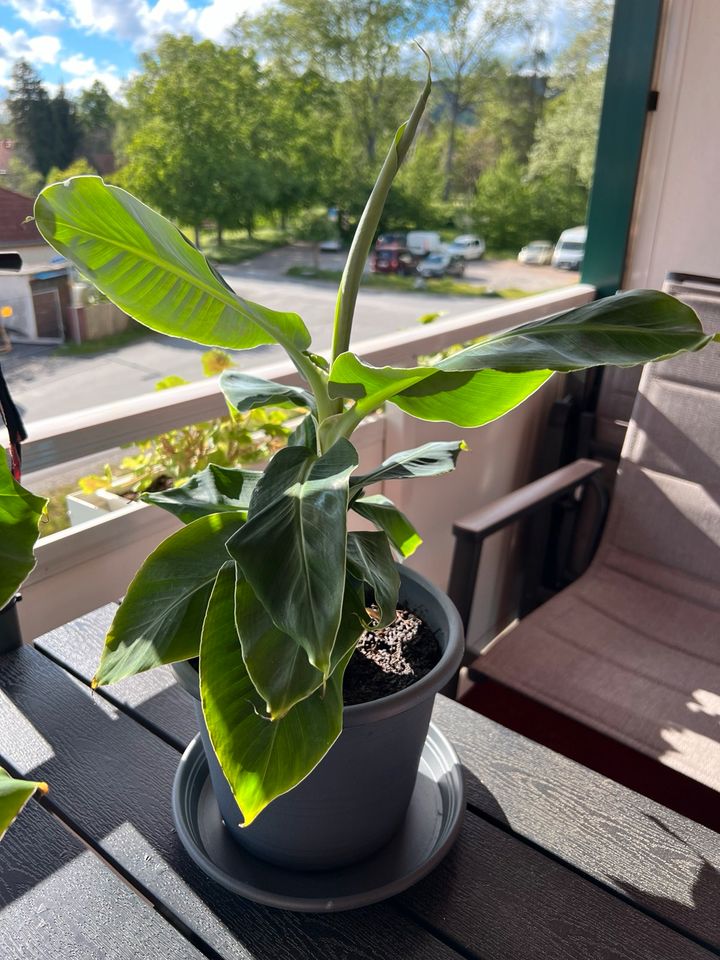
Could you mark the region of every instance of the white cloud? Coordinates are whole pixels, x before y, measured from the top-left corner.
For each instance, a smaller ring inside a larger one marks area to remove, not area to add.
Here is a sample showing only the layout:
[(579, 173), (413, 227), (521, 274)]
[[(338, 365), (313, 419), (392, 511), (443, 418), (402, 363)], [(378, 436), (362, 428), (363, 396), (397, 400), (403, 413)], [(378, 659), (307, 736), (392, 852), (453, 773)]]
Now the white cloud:
[(119, 75), (116, 67), (111, 65), (99, 67), (94, 58), (75, 53), (60, 62), (60, 68), (64, 76), (70, 74), (70, 79), (65, 81), (65, 87), (67, 91), (74, 95), (87, 88), (97, 80), (103, 83), (111, 95), (115, 95), (124, 81)]
[(58, 29), (62, 24), (65, 18), (63, 13), (56, 6), (46, 3), (46, 0), (9, 0), (9, 4), (13, 9), (17, 17), (27, 22), (36, 30), (51, 30)]
[[(29, 38), (27, 42), (28, 54), (28, 58), (34, 63), (53, 65), (57, 60), (61, 47), (61, 42), (57, 37), (49, 35), (40, 35)], [(23, 56), (23, 54), (18, 54), (18, 56)]]
[(69, 5), (74, 25), (90, 33), (114, 34), (119, 39), (137, 39), (143, 33), (142, 10), (148, 5), (142, 0), (70, 0)]
[(61, 49), (61, 43), (57, 37), (49, 35), (40, 35), (30, 38), (24, 30), (19, 30), (12, 32), (0, 27), (0, 84), (6, 84), (9, 79), (13, 64), (19, 59), (26, 59), (34, 65), (50, 65), (56, 62)]
[(99, 69), (87, 76), (77, 76), (65, 82), (65, 88), (68, 93), (74, 96), (91, 86), (96, 80), (101, 82), (112, 96), (116, 97), (122, 84), (126, 78), (120, 77), (114, 67), (106, 69)]
[(130, 40), (136, 48), (148, 47), (161, 33), (190, 34), (198, 38), (208, 38), (218, 41), (222, 39), (226, 31), (242, 14), (258, 12), (268, 0), (212, 0), (199, 7), (193, 7), (185, 0), (118, 0), (69, 0), (69, 6), (74, 24), (85, 31), (116, 35), (119, 39)]
[(239, 17), (244, 14), (253, 14), (259, 12), (265, 5), (265, 0), (212, 0), (212, 2), (197, 11), (196, 26), (196, 31), (199, 36), (213, 40), (217, 42), (222, 40), (227, 30), (232, 27)]
[(60, 62), (60, 67), (63, 72), (78, 77), (86, 77), (95, 73), (98, 69), (94, 58), (84, 56), (78, 52)]
[(184, 0), (158, 0), (154, 5), (142, 4), (141, 16), (145, 27), (146, 34), (150, 36), (165, 32), (176, 34), (193, 33), (196, 17), (196, 11)]

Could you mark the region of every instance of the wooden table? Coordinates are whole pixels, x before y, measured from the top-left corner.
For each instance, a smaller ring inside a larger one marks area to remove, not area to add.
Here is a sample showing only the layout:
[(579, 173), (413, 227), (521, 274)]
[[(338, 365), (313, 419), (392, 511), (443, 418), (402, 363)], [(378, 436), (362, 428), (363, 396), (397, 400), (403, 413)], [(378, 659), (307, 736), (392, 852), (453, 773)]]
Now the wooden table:
[(0, 761), (15, 772), (47, 780), (52, 787), (48, 797), (32, 802), (0, 845), (0, 957), (51, 960), (175, 960), (240, 960), (422, 958), (483, 960), (625, 958), (692, 960), (720, 955), (720, 838), (715, 834), (441, 697), (433, 717), (457, 748), (465, 768), (468, 806), (460, 841), (436, 871), (402, 896), (370, 908), (334, 915), (293, 914), (261, 907), (228, 894), (195, 866), (177, 840), (170, 812), (171, 785), (181, 752), (196, 732), (192, 707), (167, 670), (155, 671), (92, 694), (88, 686), (113, 609), (110, 605), (41, 638), (35, 645), (0, 655)]

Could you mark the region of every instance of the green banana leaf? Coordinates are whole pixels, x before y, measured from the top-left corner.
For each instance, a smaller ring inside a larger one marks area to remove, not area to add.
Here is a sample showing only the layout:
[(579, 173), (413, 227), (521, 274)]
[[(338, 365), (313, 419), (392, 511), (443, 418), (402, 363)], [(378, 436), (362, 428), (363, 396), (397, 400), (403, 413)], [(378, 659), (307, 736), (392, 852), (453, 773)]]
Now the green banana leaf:
[(288, 446), (303, 446), (312, 451), (317, 453), (317, 420), (312, 414), (308, 414), (298, 425), (288, 438), (287, 442)]
[(33, 549), (38, 536), (38, 527), (48, 501), (31, 493), (15, 480), (9, 467), (5, 450), (0, 446), (0, 549), (0, 610), (7, 605), (36, 564)]
[(511, 374), (486, 369), (475, 373), (463, 371), (444, 373), (438, 365), (410, 368), (372, 367), (349, 352), (337, 358), (331, 370), (329, 389), (331, 396), (355, 399), (357, 416), (365, 417), (388, 400), (416, 418), (433, 421), (447, 421), (461, 427), (476, 427), (501, 417), (535, 392), (553, 374), (548, 370)]
[(414, 449), (398, 452), (386, 459), (380, 466), (366, 474), (355, 475), (351, 479), (351, 493), (354, 488), (368, 486), (373, 483), (386, 480), (434, 476), (441, 475), (454, 470), (459, 452), (468, 448), (464, 441), (453, 441), (451, 442), (431, 442)]
[(356, 579), (369, 585), (374, 594), (374, 601), (379, 611), (378, 628), (387, 626), (395, 621), (400, 584), (400, 577), (390, 549), (388, 538), (384, 532), (364, 532), (348, 532), (347, 545), (347, 560), (348, 570)]
[(308, 775), (330, 748), (341, 732), (343, 703), (342, 688), (345, 669), (352, 654), (352, 648), (340, 662), (325, 686), (297, 704), (280, 719), (273, 721), (264, 716), (265, 704), (256, 691), (244, 665), (237, 635), (232, 628), (235, 585), (235, 576), (231, 565), (226, 565), (218, 574), (204, 623), (200, 651), (200, 687), (202, 706), (212, 745), (243, 816), (243, 825), (249, 825), (273, 799), (290, 790)]
[(81, 176), (48, 186), (39, 194), (34, 207), (35, 223), (47, 242), (76, 265), (79, 271), (120, 308), (141, 323), (161, 333), (212, 346), (241, 349), (277, 342), (299, 351), (305, 350), (312, 339), (299, 315), (274, 311), (240, 297), (174, 225), (121, 188), (105, 184), (99, 176)]
[(316, 406), (311, 394), (300, 388), (269, 381), (232, 370), (226, 370), (221, 374), (219, 385), (229, 404), (239, 412), (244, 413), (257, 408), (270, 405), (276, 406), (285, 405), (309, 408), (314, 411)]
[(92, 682), (93, 687), (112, 683), (160, 665), (189, 659), (198, 655), (202, 626), (210, 594), (218, 571), (227, 560), (226, 542), (245, 522), (244, 513), (216, 513), (197, 519), (167, 538), (149, 555), (132, 581), (110, 627), (97, 671)]
[[(296, 704), (316, 691), (323, 683), (323, 674), (310, 664), (306, 652), (297, 642), (277, 628), (249, 585), (238, 571), (236, 576), (235, 599), (235, 623), (240, 641), (244, 663), (255, 689), (265, 702), (267, 712), (273, 720), (281, 718)], [(352, 591), (350, 584), (346, 582), (340, 625), (331, 655), (331, 673), (355, 645), (362, 629), (357, 613), (359, 602)]]
[(406, 558), (412, 555), (422, 543), (422, 539), (408, 519), (387, 497), (380, 494), (354, 498), (350, 508), (369, 521), (386, 534), (391, 543), (402, 557)]
[(323, 684), (323, 673), (311, 665), (303, 647), (276, 626), (242, 573), (238, 571), (235, 587), (235, 624), (242, 652), (243, 661), (254, 688), (263, 700), (263, 710), (273, 721), (282, 717), (297, 703), (305, 699)]
[(220, 466), (211, 463), (208, 467), (193, 476), (183, 485), (163, 491), (142, 494), (141, 500), (162, 508), (176, 516), (186, 524), (201, 517), (221, 512), (248, 511), (251, 496), (258, 481), (262, 476), (262, 472)]
[(228, 550), (277, 627), (306, 649), (309, 661), (327, 677), (330, 671), (330, 657), (339, 627), (345, 581), (346, 529), (350, 474), (357, 465), (357, 453), (350, 442), (342, 438), (319, 458), (304, 447), (288, 447), (275, 454), (253, 494), (247, 522), (228, 542)]
[(593, 302), (551, 318), (537, 321), (490, 336), (441, 362), (438, 366), (447, 371), (474, 371), (484, 368), (513, 372), (543, 369), (568, 372), (603, 364), (630, 366), (671, 357), (679, 353), (701, 349), (713, 338), (703, 332), (699, 319), (689, 306), (665, 293), (652, 290), (633, 290)]
[(427, 420), (446, 420), (461, 426), (480, 426), (510, 411), (539, 387), (555, 371), (565, 372), (603, 364), (630, 366), (703, 348), (714, 337), (704, 334), (695, 313), (686, 305), (662, 292), (633, 291), (593, 303), (546, 320), (539, 321), (491, 336), (431, 366), (410, 368), (370, 367), (348, 352), (337, 358), (330, 372), (330, 396), (356, 399), (356, 414), (363, 417), (388, 399), (413, 416)]
[(27, 781), (12, 777), (0, 766), (0, 841), (12, 823), (36, 791), (47, 792), (47, 784), (43, 782)]

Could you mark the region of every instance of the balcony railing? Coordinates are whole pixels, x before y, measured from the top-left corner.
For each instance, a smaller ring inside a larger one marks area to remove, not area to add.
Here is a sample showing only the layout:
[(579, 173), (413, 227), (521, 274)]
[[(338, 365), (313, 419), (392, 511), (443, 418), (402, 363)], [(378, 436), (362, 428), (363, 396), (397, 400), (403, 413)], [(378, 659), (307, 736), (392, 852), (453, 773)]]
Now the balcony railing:
[[(435, 439), (466, 434), (472, 445), (460, 471), (442, 489), (452, 489), (451, 496), (438, 497), (436, 485), (431, 500), (426, 502), (420, 485), (396, 485), (387, 493), (415, 520), (431, 546), (413, 563), (444, 587), (449, 563), (451, 522), (453, 518), (529, 479), (537, 425), (559, 388), (552, 380), (533, 400), (495, 425), (491, 424), (479, 432), (462, 431), (446, 424), (422, 424), (395, 411), (366, 423), (354, 436), (362, 466), (372, 466), (393, 451)], [(107, 516), (44, 538), (36, 549), (38, 564), (23, 588), (24, 601), (19, 608), (24, 637), (28, 640), (122, 595), (133, 573), (150, 550), (179, 524), (171, 515), (136, 502)], [(32, 489), (32, 473), (117, 448), (144, 438), (223, 415), (227, 409), (216, 379), (212, 379), (30, 423), (29, 438), (23, 449), (26, 481)], [(405, 366), (452, 345), (579, 306), (595, 298), (594, 286), (580, 284), (434, 323), (358, 343), (356, 350), (368, 364)], [(252, 368), (255, 376), (291, 383), (299, 378), (289, 361)]]

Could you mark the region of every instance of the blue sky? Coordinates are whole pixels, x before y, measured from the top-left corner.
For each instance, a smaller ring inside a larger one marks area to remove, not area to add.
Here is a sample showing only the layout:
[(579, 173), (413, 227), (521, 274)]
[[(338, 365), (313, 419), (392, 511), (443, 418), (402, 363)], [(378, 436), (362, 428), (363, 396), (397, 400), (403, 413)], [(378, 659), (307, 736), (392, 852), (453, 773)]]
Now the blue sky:
[(257, 12), (266, 0), (0, 0), (0, 87), (5, 87), (13, 62), (22, 56), (28, 59), (51, 86), (64, 82), (69, 92), (76, 94), (97, 79), (103, 81), (112, 93), (116, 93), (122, 80), (136, 67), (137, 54), (152, 44), (160, 33), (192, 33), (195, 37), (221, 40), (226, 30), (244, 12)]
[[(242, 13), (255, 13), (271, 0), (0, 0), (0, 95), (6, 85), (13, 62), (22, 57), (30, 61), (40, 73), (52, 92), (62, 81), (70, 94), (75, 95), (99, 78), (113, 94), (117, 94), (122, 81), (136, 69), (138, 53), (151, 46), (159, 35), (166, 32), (191, 34), (198, 38), (222, 39), (226, 31)], [(559, 27), (569, 11), (583, 0), (526, 0), (528, 9), (536, 9), (552, 34), (557, 35)]]

